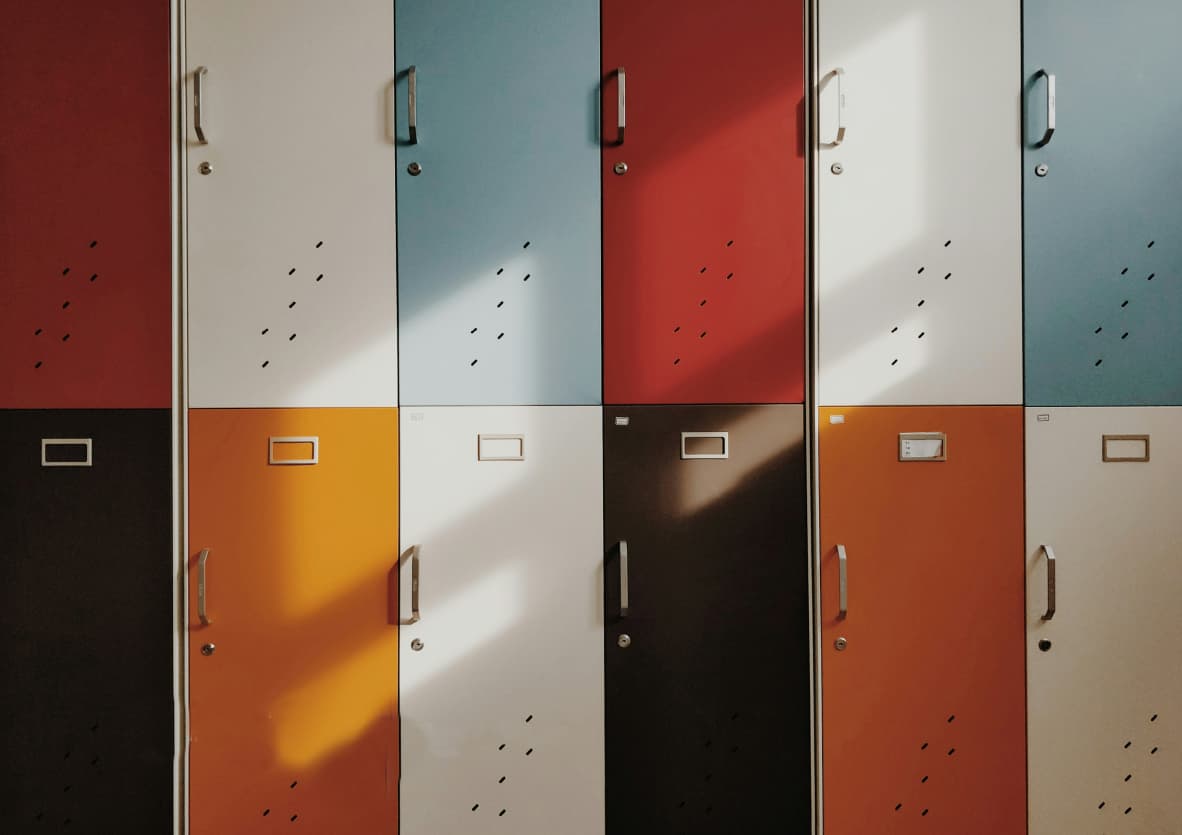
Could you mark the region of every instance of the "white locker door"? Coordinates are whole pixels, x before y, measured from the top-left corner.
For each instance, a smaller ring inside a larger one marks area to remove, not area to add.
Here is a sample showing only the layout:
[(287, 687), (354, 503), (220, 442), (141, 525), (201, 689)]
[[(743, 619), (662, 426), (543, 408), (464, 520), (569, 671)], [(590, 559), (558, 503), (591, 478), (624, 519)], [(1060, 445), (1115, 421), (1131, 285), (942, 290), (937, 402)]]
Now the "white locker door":
[[(602, 445), (600, 407), (435, 407), (405, 410), (400, 414), (402, 459), (400, 685), (401, 741), (400, 832), (404, 835), (450, 835), (498, 833), (509, 835), (601, 835), (604, 831), (604, 741), (602, 584)], [(419, 621), (414, 622), (414, 553), (417, 548)]]
[[(1182, 792), (1178, 791), (1182, 762), (1182, 621), (1177, 614), (1182, 594), (1182, 523), (1177, 490), (1182, 464), (1182, 407), (1027, 408), (1027, 633), (1030, 835), (1073, 833), (1163, 835), (1177, 834), (1182, 817)], [(1054, 554), (1054, 611), (1049, 620), (1051, 578), (1047, 571)]]
[(392, 99), (393, 83), (393, 4), (387, 0), (189, 0), (186, 13), (185, 146), (190, 405), (197, 407), (391, 406), (396, 404), (395, 193)]
[(824, 405), (1018, 404), (1022, 403), (1021, 152), (1019, 137), (1020, 0), (913, 0), (904, 4), (871, 0), (822, 0), (819, 7), (818, 124), (818, 248), (820, 357), (819, 402)]

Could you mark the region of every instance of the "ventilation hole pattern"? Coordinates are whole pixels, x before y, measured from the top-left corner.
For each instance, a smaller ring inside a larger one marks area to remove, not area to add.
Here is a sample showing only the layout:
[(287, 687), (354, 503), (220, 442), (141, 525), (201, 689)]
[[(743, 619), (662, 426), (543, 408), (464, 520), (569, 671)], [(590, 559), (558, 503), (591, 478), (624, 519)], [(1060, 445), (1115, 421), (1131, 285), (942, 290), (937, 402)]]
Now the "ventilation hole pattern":
[[(1119, 342), (1127, 342), (1131, 332), (1128, 328), (1125, 317), (1132, 299), (1123, 297), (1127, 294), (1140, 292), (1135, 283), (1118, 285), (1121, 296), (1119, 306), (1114, 308), (1106, 305), (1107, 309), (1102, 309), (1097, 318), (1115, 317), (1121, 326), (1114, 331), (1120, 333), (1119, 339), (1102, 336), (1104, 322), (1099, 322), (1093, 331), (1094, 335), (1101, 336), (1094, 349), (1092, 364), (1094, 368), (1100, 368), (1107, 354), (1122, 347)], [(1136, 267), (1134, 263), (1135, 268), (1131, 276), (1134, 280), (1142, 275), (1147, 283), (1152, 282), (1159, 277), (1155, 268), (1148, 264)], [(1130, 275), (1130, 266), (1126, 265), (1120, 269), (1115, 281), (1127, 281)], [(1156, 241), (1150, 239), (1145, 246), (1146, 250), (1152, 249)]]
[[(914, 306), (917, 310), (923, 308), (928, 304), (932, 287), (928, 280), (928, 264), (922, 264), (915, 269), (915, 276), (917, 280), (925, 283), (918, 285)], [(916, 340), (924, 339), (930, 329), (930, 325), (921, 328), (917, 327), (906, 328), (906, 324), (896, 321), (889, 330), (890, 335), (900, 334), (902, 328), (903, 335)], [(896, 340), (892, 340), (889, 346), (889, 366), (894, 367), (898, 366), (907, 349), (906, 343), (901, 343)], [(941, 281), (948, 281), (953, 278), (953, 271), (944, 271)], [(951, 239), (946, 239), (943, 243), (941, 249), (949, 249), (953, 243)], [(933, 271), (938, 274), (940, 270)]]
[(1123, 795), (1134, 781), (1138, 770), (1150, 766), (1153, 758), (1160, 749), (1153, 737), (1159, 714), (1154, 713), (1149, 717), (1147, 722), (1143, 719), (1133, 725), (1140, 728), (1140, 732), (1135, 733), (1131, 739), (1127, 738), (1121, 743), (1116, 755), (1124, 773), (1110, 788), (1110, 797), (1101, 799), (1096, 805), (1096, 811), (1103, 813), (1109, 808), (1122, 809), (1121, 818), (1135, 814), (1135, 809), (1128, 796), (1119, 796), (1116, 803), (1110, 803), (1112, 794)]
[[(722, 710), (712, 724), (713, 734), (694, 744), (697, 750), (688, 751), (678, 758), (682, 764), (685, 783), (681, 793), (668, 797), (667, 802), (681, 814), (691, 816), (712, 814), (715, 808), (735, 797), (734, 779), (740, 778), (743, 772), (738, 760), (749, 741), (746, 737), (750, 724), (743, 721), (739, 712)], [(686, 827), (695, 826), (687, 820)]]
[(916, 747), (921, 753), (920, 770), (905, 778), (902, 789), (905, 796), (896, 802), (890, 812), (891, 816), (914, 814), (925, 818), (932, 810), (933, 793), (940, 791), (930, 786), (940, 786), (942, 774), (956, 767), (957, 749), (953, 744), (957, 731), (958, 716), (950, 712), (932, 730), (934, 737), (937, 733), (946, 747), (943, 758), (930, 752), (932, 737), (922, 739)]
[[(495, 286), (495, 304), (493, 304), (491, 313), (485, 308), (481, 315), (491, 315), (496, 320), (503, 321), (496, 312), (505, 308), (507, 302), (514, 300), (506, 296), (515, 292), (498, 282)], [(494, 331), (497, 335), (489, 341), (485, 341), (479, 336), (474, 340), (469, 340), (470, 348), (475, 353), (494, 348), (497, 342), (504, 343), (507, 335), (506, 331), (498, 329)], [(520, 271), (520, 284), (528, 284), (534, 277), (531, 272)], [(507, 275), (506, 266), (500, 266), (495, 270), (494, 279)], [(475, 336), (479, 333), (480, 325), (476, 324), (468, 329), (468, 336)], [(469, 367), (477, 367), (480, 357), (477, 353), (469, 363)], [(528, 249), (532, 241), (525, 241), (522, 245), (522, 250)], [(509, 274), (516, 272), (511, 270)]]
[[(737, 274), (727, 265), (715, 270), (710, 263), (700, 265), (687, 281), (692, 282), (692, 290), (710, 293), (721, 292), (728, 282), (732, 282)], [(706, 340), (710, 330), (703, 319), (710, 300), (710, 295), (698, 296), (696, 308), (691, 308), (683, 314), (686, 319), (695, 319), (693, 330), (699, 340)], [(696, 345), (675, 340), (671, 346), (673, 366), (680, 366), (684, 355), (688, 352), (706, 350), (702, 347), (711, 343), (701, 342)], [(722, 247), (721, 257), (728, 254), (724, 251), (735, 247), (735, 239), (729, 239)], [(675, 323), (672, 329), (674, 336), (682, 331), (682, 323)]]
[[(259, 364), (260, 368), (267, 369), (272, 365), (272, 355), (282, 349), (282, 342), (278, 345), (272, 344), (270, 340), (263, 340), (261, 351), (264, 358)], [(285, 277), (292, 279), (294, 283), (285, 284), (285, 293), (291, 293), (306, 286), (301, 283), (307, 279), (296, 278), (299, 268), (298, 266), (288, 266)], [(284, 310), (289, 311), (295, 309), (299, 300), (288, 295), (288, 300)], [(312, 279), (311, 284), (320, 283), (325, 277), (324, 273), (319, 273)], [(271, 332), (271, 325), (260, 328), (260, 336), (265, 337)], [(289, 344), (297, 339), (298, 332), (291, 332), (286, 340)], [(325, 242), (321, 240), (314, 244), (313, 249), (321, 249)]]
[[(33, 336), (37, 337), (43, 335), (46, 326), (53, 322), (59, 330), (61, 343), (67, 343), (70, 339), (70, 333), (65, 331), (66, 321), (54, 316), (62, 316), (61, 311), (70, 311), (71, 319), (78, 314), (72, 309), (72, 299), (65, 299), (61, 302), (57, 314), (44, 316), (47, 321), (34, 329)], [(38, 343), (40, 357), (33, 362), (33, 369), (38, 370), (46, 365), (46, 357), (49, 350), (49, 346)], [(71, 266), (65, 266), (61, 271), (61, 278), (69, 278), (71, 271)], [(85, 249), (92, 250), (99, 246), (98, 240), (90, 240)], [(96, 282), (98, 278), (98, 273), (91, 273), (89, 280), (90, 284)]]
[(503, 787), (511, 779), (528, 779), (528, 772), (521, 771), (525, 766), (526, 758), (531, 758), (536, 749), (529, 744), (535, 717), (534, 713), (530, 713), (513, 721), (512, 727), (518, 728), (512, 741), (499, 743), (497, 750), (495, 777), (490, 777), (488, 781), (474, 790), (484, 792), (486, 796), (475, 800), (469, 808), (472, 813), (478, 812), (482, 807), (482, 802), (491, 799), (495, 802), (485, 808), (489, 809), (498, 808), (497, 817), (504, 817), (509, 809), (504, 803), (506, 796)]

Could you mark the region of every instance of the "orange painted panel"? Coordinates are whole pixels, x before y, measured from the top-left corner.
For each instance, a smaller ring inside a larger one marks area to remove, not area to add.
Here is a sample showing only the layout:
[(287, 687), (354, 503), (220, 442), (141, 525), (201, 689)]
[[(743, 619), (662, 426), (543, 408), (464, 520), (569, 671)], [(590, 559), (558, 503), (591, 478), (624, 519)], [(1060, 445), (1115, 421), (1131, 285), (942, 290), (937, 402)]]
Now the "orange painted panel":
[[(222, 835), (261, 832), (294, 822), (310, 833), (396, 833), (398, 780), (397, 657), (397, 415), (395, 409), (191, 410), (189, 479), (190, 829), (191, 835)], [(206, 569), (207, 625), (199, 618), (199, 554), (209, 548)], [(271, 450), (270, 438), (300, 438)], [(207, 643), (216, 647), (211, 655), (201, 653)]]
[[(1023, 835), (1026, 826), (1023, 455), (1023, 417), (1021, 407), (822, 408), (820, 418), (820, 485), (824, 810), (826, 835), (941, 833), (961, 835)], [(899, 461), (899, 434), (916, 432), (946, 432), (945, 462)], [(839, 617), (839, 544), (847, 553), (848, 614)], [(844, 651), (835, 647), (838, 637), (848, 642)]]

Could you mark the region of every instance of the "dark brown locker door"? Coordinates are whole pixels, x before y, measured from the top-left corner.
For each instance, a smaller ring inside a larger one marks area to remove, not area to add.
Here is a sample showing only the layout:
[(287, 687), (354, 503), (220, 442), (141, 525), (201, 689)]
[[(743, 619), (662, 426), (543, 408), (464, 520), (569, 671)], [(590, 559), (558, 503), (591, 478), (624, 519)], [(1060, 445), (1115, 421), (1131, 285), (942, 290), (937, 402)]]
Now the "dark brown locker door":
[(810, 700), (803, 408), (798, 405), (605, 407), (605, 594), (607, 831), (615, 835), (647, 833), (806, 832), (810, 825)]
[(170, 418), (168, 410), (0, 411), (0, 527), (5, 533), (0, 567), (0, 711), (0, 832), (168, 833), (172, 829), (173, 677), (173, 610), (171, 558)]

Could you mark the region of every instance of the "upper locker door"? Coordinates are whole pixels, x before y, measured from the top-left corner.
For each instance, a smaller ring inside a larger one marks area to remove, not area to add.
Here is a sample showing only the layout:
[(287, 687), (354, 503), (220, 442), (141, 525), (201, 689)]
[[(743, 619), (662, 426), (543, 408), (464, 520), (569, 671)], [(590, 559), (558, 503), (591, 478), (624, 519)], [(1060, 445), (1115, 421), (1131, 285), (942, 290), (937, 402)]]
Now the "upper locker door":
[(941, 833), (961, 835), (1025, 835), (1024, 716), (1022, 526), (1022, 408), (919, 408), (822, 409), (820, 417), (820, 593), (825, 829), (826, 835)]
[(1177, 499), (1177, 475), (1182, 465), (1182, 408), (1060, 408), (1027, 410), (1027, 633), (1030, 835), (1085, 833), (1164, 835), (1177, 832), (1182, 815), (1178, 781), (1182, 768), (1182, 683), (1178, 675), (1182, 625), (1177, 613), (1182, 593), (1182, 571), (1178, 551), (1182, 530)]
[(172, 264), (170, 258), (169, 66), (170, 21), (168, 4), (147, 0), (62, 0), (58, 2), (6, 4), (0, 40), (0, 94), (5, 116), (0, 122), (0, 201), (0, 408), (162, 408), (170, 404)]
[(1116, 4), (1093, 0), (1024, 0), (1024, 134), (1026, 370), (1026, 403), (1049, 405), (1161, 405), (1182, 403), (1182, 342), (1176, 336), (1182, 310), (1182, 241), (1177, 220), (1182, 216), (1182, 157), (1175, 140), (1182, 128), (1182, 61), (1178, 59), (1177, 34), (1182, 28), (1182, 5), (1173, 0), (1138, 0)]
[(812, 824), (810, 643), (803, 426), (803, 407), (796, 405), (612, 407), (605, 408), (605, 618), (608, 832), (614, 835), (809, 832)]
[(464, 0), (401, 0), (396, 4), (400, 302), (402, 401), (416, 405), (511, 404), (592, 404), (600, 402), (600, 202), (597, 135), (598, 0), (505, 0), (493, 4)]
[(170, 413), (162, 410), (112, 410), (0, 411), (0, 525), (5, 539), (0, 568), (0, 778), (0, 831), (17, 835), (42, 832), (165, 833), (173, 831), (174, 686)]
[(871, 0), (821, 0), (819, 11), (818, 135), (819, 403), (831, 405), (942, 404), (1021, 404), (1022, 333), (1019, 110), (1014, 89), (1021, 42), (1019, 0), (911, 0), (903, 4)]
[(296, 406), (394, 406), (397, 394), (393, 140), (393, 12), (390, 0), (188, 0), (186, 18), (186, 150), (190, 405), (197, 407)]
[(400, 638), (400, 709), (402, 725), (401, 832), (405, 835), (554, 835), (604, 835), (602, 600), (599, 593), (602, 523), (602, 449), (599, 407), (468, 407), (403, 410), (402, 603)]
[(189, 830), (194, 835), (249, 835), (295, 824), (312, 833), (396, 833), (398, 773), (396, 594), (397, 503), (396, 414), (395, 409), (286, 409), (282, 410), (194, 410), (190, 413), (189, 653)]
[(605, 401), (612, 403), (802, 403), (804, 387), (804, 11), (799, 0), (748, 0), (740, 9), (722, 0), (603, 0), (603, 126)]

